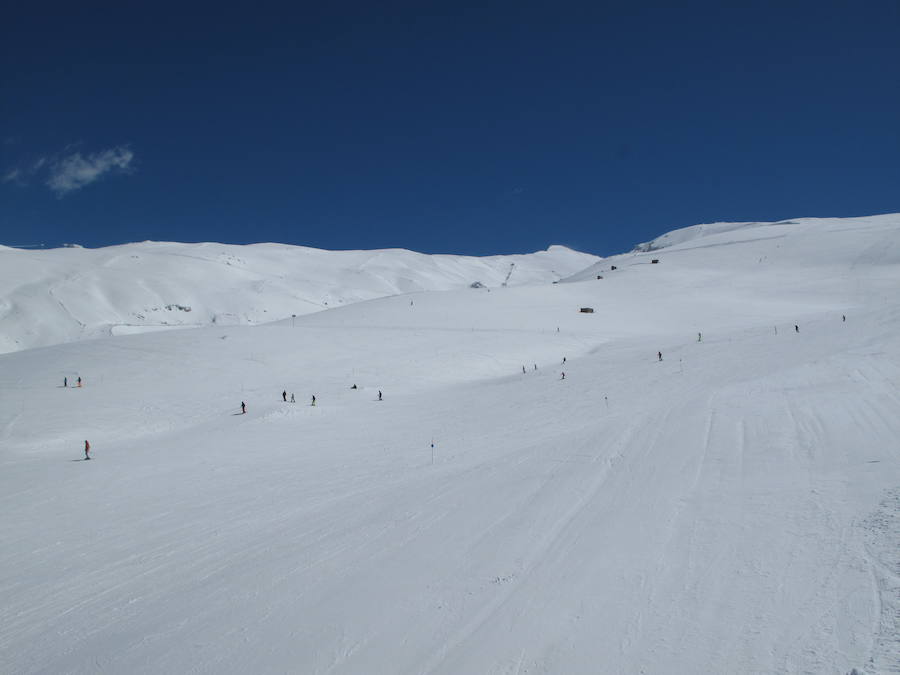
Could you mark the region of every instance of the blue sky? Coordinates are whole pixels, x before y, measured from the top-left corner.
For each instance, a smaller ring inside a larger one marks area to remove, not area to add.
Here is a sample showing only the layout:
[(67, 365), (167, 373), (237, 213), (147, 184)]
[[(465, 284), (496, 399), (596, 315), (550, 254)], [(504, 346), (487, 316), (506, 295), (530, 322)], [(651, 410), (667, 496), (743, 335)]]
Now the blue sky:
[(672, 228), (719, 220), (773, 220), (803, 216), (848, 216), (900, 211), (900, 1), (788, 2), (730, 3), (483, 2), (479, 3), (255, 3), (238, 7), (195, 3), (61, 3), (53, 9), (6, 8), (0, 32), (0, 243), (97, 246), (141, 240), (252, 242), (276, 241), (328, 248), (404, 247), (427, 252), (483, 254), (533, 251), (558, 243), (600, 254), (617, 253)]

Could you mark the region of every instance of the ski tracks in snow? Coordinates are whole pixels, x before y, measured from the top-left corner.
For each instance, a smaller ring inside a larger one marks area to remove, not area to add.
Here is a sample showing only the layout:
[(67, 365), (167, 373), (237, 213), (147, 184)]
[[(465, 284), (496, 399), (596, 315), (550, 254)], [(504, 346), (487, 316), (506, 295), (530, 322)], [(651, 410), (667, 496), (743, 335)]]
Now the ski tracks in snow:
[(871, 659), (865, 666), (865, 673), (879, 674), (884, 673), (900, 673), (900, 486), (888, 491), (876, 510), (862, 524), (866, 538), (866, 547), (872, 567), (873, 582), (876, 589), (875, 599), (879, 610), (876, 624), (873, 628), (874, 641)]
[[(564, 510), (550, 523), (535, 531), (527, 549), (517, 564), (515, 573), (494, 578), (496, 588), (493, 596), (449, 634), (434, 655), (420, 666), (420, 672), (459, 672), (460, 662), (454, 657), (467, 653), (466, 643), (490, 624), (498, 624), (498, 614), (527, 587), (552, 583), (558, 569), (582, 536), (593, 514), (590, 507), (606, 484), (611, 473), (620, 462), (623, 453), (636, 433), (638, 425), (634, 424), (613, 442), (611, 453), (574, 453), (584, 461), (578, 463), (585, 468), (582, 473), (589, 476), (585, 485), (581, 486)], [(522, 509), (530, 513), (544, 505), (550, 496), (544, 489), (552, 491), (559, 487), (551, 484), (552, 472), (543, 486)], [(519, 672), (526, 659), (527, 647), (520, 652), (514, 671), (509, 671), (510, 663), (500, 664), (492, 672)], [(503, 622), (517, 621), (524, 608), (513, 608)], [(493, 524), (492, 530), (510, 527), (503, 519)], [(520, 514), (510, 514), (520, 518)]]

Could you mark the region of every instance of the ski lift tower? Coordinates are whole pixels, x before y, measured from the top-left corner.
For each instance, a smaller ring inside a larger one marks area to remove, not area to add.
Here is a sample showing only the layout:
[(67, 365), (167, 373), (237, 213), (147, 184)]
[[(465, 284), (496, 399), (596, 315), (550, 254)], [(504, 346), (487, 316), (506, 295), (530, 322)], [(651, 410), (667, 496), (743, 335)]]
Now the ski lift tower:
[(515, 267), (515, 263), (510, 263), (510, 267), (509, 271), (508, 271), (504, 281), (502, 284), (503, 287), (506, 287)]

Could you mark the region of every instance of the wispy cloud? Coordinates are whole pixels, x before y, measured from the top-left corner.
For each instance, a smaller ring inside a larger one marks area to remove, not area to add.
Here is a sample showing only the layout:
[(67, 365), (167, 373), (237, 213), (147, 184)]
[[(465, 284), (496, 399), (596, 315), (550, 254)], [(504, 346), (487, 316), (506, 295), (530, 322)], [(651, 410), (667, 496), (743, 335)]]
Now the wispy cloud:
[(7, 183), (14, 183), (18, 185), (27, 185), (28, 179), (35, 175), (47, 162), (46, 158), (42, 157), (29, 163), (7, 170), (0, 179), (0, 182)]
[(109, 172), (127, 172), (134, 157), (133, 153), (127, 146), (120, 146), (96, 153), (84, 155), (79, 152), (53, 160), (49, 167), (49, 176), (45, 184), (60, 197), (64, 196), (95, 182)]
[(20, 182), (22, 175), (22, 170), (19, 168), (13, 168), (4, 173), (1, 180), (5, 183), (10, 182)]
[(40, 173), (44, 184), (60, 198), (65, 196), (97, 181), (108, 173), (127, 173), (131, 171), (134, 152), (127, 146), (123, 145), (92, 153), (71, 152), (72, 145), (66, 149), (70, 153), (38, 158), (25, 164), (9, 169), (0, 176), (0, 182), (25, 186)]

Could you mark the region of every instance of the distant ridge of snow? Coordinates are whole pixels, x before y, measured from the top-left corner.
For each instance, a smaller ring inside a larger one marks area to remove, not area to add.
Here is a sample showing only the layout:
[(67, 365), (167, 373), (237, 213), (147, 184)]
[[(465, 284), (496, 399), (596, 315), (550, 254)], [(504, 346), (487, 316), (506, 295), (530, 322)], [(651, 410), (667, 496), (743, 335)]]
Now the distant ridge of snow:
[(68, 246), (43, 251), (0, 247), (0, 353), (91, 338), (169, 328), (264, 323), (365, 300), (405, 293), (466, 288), (476, 281), (490, 287), (512, 284), (552, 283), (597, 261), (597, 257), (557, 245), (531, 254), (486, 256), (432, 255), (399, 249), (333, 251), (273, 243), (242, 245), (145, 241), (96, 249)]
[[(727, 273), (716, 259), (723, 255), (724, 247), (780, 239), (791, 242), (790, 264), (804, 266), (818, 264), (827, 261), (845, 264), (847, 253), (845, 244), (827, 245), (823, 238), (839, 238), (846, 232), (884, 230), (886, 237), (894, 238), (893, 231), (900, 226), (900, 214), (884, 214), (874, 216), (847, 218), (799, 218), (770, 222), (725, 222), (701, 224), (670, 231), (650, 241), (638, 245), (629, 253), (607, 257), (566, 278), (561, 282), (575, 282), (593, 279), (613, 272), (612, 267), (617, 267), (619, 275), (631, 266), (651, 263), (653, 259), (677, 253), (682, 255), (694, 249), (711, 249), (709, 253), (693, 260), (694, 264), (702, 263), (718, 275)], [(888, 262), (899, 256), (900, 252), (886, 246), (883, 250), (872, 249), (866, 253), (866, 261)], [(822, 249), (813, 255), (809, 241), (822, 245)], [(785, 248), (780, 254), (783, 259), (788, 254)], [(817, 237), (822, 238), (823, 242), (817, 242)]]
[[(880, 222), (887, 223), (893, 223), (900, 219), (900, 214), (885, 214), (881, 215), (851, 218), (798, 218), (769, 222), (760, 221), (732, 222), (719, 222), (700, 224), (677, 229), (665, 233), (648, 242), (637, 244), (632, 252), (650, 252), (694, 241), (698, 239), (740, 231), (744, 232), (776, 226), (826, 226), (838, 222), (847, 225), (866, 225)], [(747, 236), (740, 239), (746, 240)]]
[(760, 226), (758, 222), (717, 222), (706, 224), (699, 224), (671, 231), (664, 234), (648, 242), (637, 244), (633, 250), (635, 252), (648, 252), (683, 243), (712, 234), (719, 234), (754, 226)]

